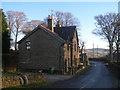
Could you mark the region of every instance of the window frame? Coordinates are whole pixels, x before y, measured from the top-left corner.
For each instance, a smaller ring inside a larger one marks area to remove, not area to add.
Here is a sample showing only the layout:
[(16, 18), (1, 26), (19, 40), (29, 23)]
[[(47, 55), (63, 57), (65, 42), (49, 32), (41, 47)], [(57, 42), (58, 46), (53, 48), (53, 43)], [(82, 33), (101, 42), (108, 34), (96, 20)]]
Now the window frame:
[(30, 40), (26, 40), (26, 49), (29, 50), (31, 49), (31, 44)]

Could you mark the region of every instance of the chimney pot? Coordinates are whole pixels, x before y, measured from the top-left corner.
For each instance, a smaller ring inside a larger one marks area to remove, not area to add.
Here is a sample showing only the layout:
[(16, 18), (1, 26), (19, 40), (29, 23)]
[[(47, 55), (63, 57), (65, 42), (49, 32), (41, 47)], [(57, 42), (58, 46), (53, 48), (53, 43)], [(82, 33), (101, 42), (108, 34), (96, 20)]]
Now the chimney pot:
[(48, 19), (51, 19), (51, 17), (52, 16), (48, 15)]
[(56, 27), (61, 27), (60, 21), (57, 21), (57, 23)]
[(53, 18), (52, 20), (50, 15), (48, 15), (48, 27), (53, 33), (54, 31), (54, 26), (53, 28), (54, 24)]

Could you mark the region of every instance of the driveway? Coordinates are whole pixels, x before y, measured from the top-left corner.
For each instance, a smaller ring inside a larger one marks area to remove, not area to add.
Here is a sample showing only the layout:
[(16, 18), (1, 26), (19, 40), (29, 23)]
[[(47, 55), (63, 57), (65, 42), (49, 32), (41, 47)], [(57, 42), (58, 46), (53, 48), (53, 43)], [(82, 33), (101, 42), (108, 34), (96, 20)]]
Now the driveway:
[(54, 82), (66, 80), (71, 78), (73, 76), (71, 75), (45, 75), (45, 80), (53, 83)]

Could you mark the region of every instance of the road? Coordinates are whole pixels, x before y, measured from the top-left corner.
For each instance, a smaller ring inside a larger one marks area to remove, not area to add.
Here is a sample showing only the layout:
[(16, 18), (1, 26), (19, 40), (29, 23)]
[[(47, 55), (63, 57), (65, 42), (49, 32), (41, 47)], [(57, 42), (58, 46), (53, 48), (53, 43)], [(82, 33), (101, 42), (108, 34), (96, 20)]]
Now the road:
[(92, 64), (92, 66), (87, 70), (80, 75), (74, 77), (68, 80), (62, 81), (56, 83), (51, 86), (45, 87), (48, 88), (82, 88), (80, 89), (85, 88), (117, 88), (118, 80), (107, 67), (108, 66), (103, 65), (105, 64), (101, 62), (97, 62), (93, 61), (91, 62)]

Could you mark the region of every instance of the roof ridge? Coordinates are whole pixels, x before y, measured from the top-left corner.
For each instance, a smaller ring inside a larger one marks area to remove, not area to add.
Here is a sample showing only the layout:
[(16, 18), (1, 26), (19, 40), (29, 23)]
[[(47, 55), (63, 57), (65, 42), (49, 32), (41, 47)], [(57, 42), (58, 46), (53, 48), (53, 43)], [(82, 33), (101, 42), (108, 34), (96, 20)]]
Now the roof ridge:
[[(44, 30), (54, 37), (55, 36), (57, 38), (55, 39), (61, 40), (65, 42), (66, 41), (57, 34), (58, 33), (53, 32), (49, 29), (43, 26), (44, 25), (39, 25), (40, 28), (41, 26)], [(54, 36), (53, 36), (53, 35), (54, 35)]]
[(48, 33), (52, 36), (56, 38), (58, 40), (62, 42), (65, 42), (65, 40), (59, 36), (58, 37), (57, 33), (53, 32), (49, 29), (42, 25), (39, 25), (35, 28), (29, 33), (25, 36), (19, 41), (16, 43), (20, 43), (25, 39), (29, 37), (29, 36), (35, 32), (40, 28), (44, 29), (44, 31)]
[(45, 29), (52, 33), (56, 34), (57, 36), (57, 33), (53, 32), (48, 28), (42, 25), (37, 25), (40, 26)]

